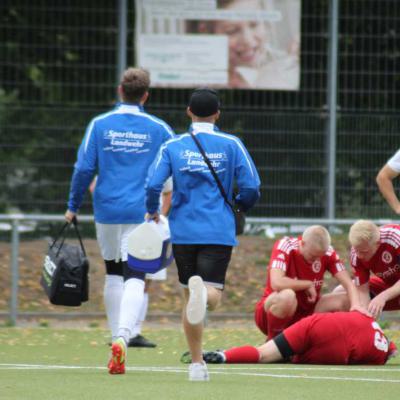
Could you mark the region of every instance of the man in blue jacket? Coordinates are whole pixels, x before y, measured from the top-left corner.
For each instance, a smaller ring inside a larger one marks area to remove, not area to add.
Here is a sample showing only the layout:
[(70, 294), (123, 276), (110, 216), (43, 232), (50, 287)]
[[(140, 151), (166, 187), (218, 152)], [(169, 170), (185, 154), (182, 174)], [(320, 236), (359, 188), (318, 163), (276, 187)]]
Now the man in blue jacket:
[[(142, 308), (145, 274), (131, 271), (127, 265), (127, 236), (139, 224), (143, 222), (146, 209), (144, 204), (145, 190), (145, 181), (148, 169), (163, 143), (174, 137), (174, 133), (166, 123), (144, 111), (143, 106), (147, 99), (150, 82), (148, 71), (138, 68), (128, 68), (123, 74), (118, 90), (121, 101), (113, 110), (95, 117), (89, 124), (79, 150), (72, 178), (68, 206), (65, 217), (70, 223), (80, 208), (85, 193), (96, 174), (98, 175), (93, 197), (94, 214), (99, 245), (106, 268), (104, 292), (105, 306), (113, 342), (118, 341), (117, 345), (112, 347), (112, 352), (126, 352), (126, 346)], [(109, 373), (123, 373), (125, 368), (116, 362), (109, 362)]]
[(233, 198), (234, 182), (239, 191), (234, 200), (245, 212), (258, 201), (260, 180), (252, 159), (241, 141), (235, 136), (220, 132), (215, 125), (220, 114), (218, 96), (214, 90), (206, 88), (198, 88), (191, 96), (187, 112), (192, 121), (189, 132), (167, 142), (163, 145), (149, 172), (147, 184), (146, 206), (149, 219), (158, 220), (159, 198), (165, 180), (172, 175), (174, 188), (169, 221), (174, 255), (178, 270), (179, 280), (184, 289), (185, 295), (183, 326), (192, 358), (192, 363), (189, 368), (189, 380), (198, 381), (209, 380), (207, 368), (202, 358), (202, 342), (203, 322), (207, 308), (212, 311), (219, 304), (224, 286), (226, 271), (231, 257), (232, 247), (237, 245), (234, 216), (231, 208), (225, 201), (210, 170), (192, 136), (197, 138), (216, 173), (229, 199)]

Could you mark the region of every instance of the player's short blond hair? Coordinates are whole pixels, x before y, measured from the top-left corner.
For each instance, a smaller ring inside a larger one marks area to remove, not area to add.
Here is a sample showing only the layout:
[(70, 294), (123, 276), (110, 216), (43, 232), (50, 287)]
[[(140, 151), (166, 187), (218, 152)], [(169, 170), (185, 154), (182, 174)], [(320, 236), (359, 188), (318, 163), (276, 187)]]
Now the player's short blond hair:
[(302, 236), (302, 240), (310, 245), (314, 248), (318, 250), (326, 252), (331, 244), (331, 237), (327, 229), (320, 225), (313, 225), (305, 229)]
[(150, 75), (148, 71), (144, 69), (140, 68), (134, 68), (130, 67), (123, 72), (120, 84), (122, 89), (122, 100), (131, 103), (135, 103), (139, 102), (145, 93), (149, 90), (150, 84)]
[(352, 246), (357, 246), (363, 243), (367, 243), (371, 245), (377, 243), (380, 238), (380, 232), (378, 227), (372, 221), (368, 220), (359, 220), (352, 225), (349, 231), (349, 241)]

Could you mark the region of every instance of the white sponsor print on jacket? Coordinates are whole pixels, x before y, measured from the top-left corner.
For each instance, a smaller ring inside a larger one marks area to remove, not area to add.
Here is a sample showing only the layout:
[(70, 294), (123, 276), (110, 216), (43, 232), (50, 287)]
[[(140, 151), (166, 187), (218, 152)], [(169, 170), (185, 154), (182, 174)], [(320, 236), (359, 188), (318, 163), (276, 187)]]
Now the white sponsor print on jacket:
[(106, 141), (109, 141), (109, 146), (102, 147), (104, 151), (111, 151), (136, 152), (140, 153), (149, 151), (149, 149), (141, 149), (147, 144), (152, 142), (151, 135), (146, 133), (137, 133), (130, 131), (122, 132), (111, 130), (105, 130), (103, 136)]
[[(179, 170), (202, 171), (209, 172), (208, 167), (201, 153), (186, 149), (180, 153), (180, 159), (185, 160), (187, 165), (183, 167)], [(210, 161), (212, 167), (216, 169), (216, 172), (221, 172), (221, 169), (224, 163), (226, 163), (228, 159), (225, 151), (220, 153), (206, 153), (206, 155)], [(197, 167), (194, 170), (193, 167)]]

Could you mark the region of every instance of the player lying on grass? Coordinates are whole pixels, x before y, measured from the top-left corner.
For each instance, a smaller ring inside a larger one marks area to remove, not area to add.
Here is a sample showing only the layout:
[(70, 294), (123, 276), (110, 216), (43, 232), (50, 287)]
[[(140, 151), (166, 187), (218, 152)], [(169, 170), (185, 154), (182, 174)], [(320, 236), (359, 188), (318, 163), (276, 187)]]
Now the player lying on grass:
[(272, 363), (286, 360), (294, 363), (315, 364), (341, 364), (346, 365), (353, 364), (384, 365), (390, 357), (394, 357), (397, 353), (397, 349), (393, 342), (389, 342), (378, 324), (371, 318), (357, 311), (351, 312), (319, 313), (305, 318), (288, 327), (281, 333), (259, 347), (249, 346), (235, 347), (227, 350), (204, 352), (203, 357), (207, 363)]

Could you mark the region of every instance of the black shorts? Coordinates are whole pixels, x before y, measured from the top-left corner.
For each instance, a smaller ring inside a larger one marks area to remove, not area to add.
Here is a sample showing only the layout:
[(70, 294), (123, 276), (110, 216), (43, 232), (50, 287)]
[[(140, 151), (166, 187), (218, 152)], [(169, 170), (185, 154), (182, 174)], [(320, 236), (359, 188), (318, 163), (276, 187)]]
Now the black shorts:
[(207, 245), (195, 244), (191, 245), (181, 244), (173, 244), (173, 252), (178, 271), (179, 281), (186, 288), (189, 278), (195, 275), (199, 275), (205, 283), (220, 289), (224, 287), (226, 273), (231, 256), (233, 246), (205, 244)]

